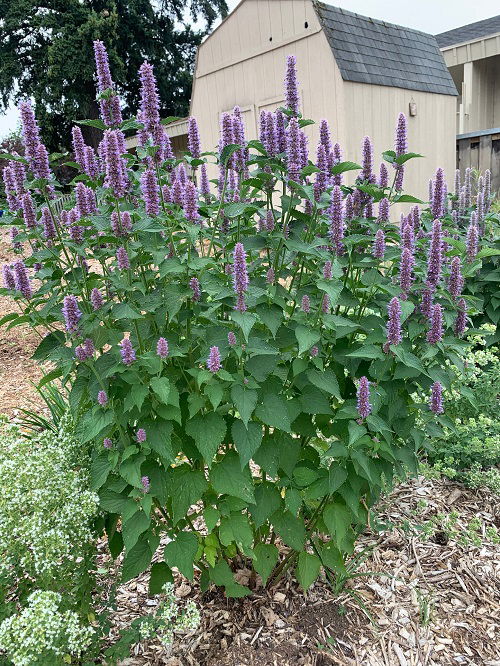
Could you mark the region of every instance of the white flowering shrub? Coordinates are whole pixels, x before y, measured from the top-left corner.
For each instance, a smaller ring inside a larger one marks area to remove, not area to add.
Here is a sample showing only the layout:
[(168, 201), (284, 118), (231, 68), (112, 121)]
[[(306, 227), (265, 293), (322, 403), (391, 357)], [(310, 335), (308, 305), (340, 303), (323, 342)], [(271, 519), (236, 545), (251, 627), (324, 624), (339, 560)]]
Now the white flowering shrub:
[(87, 649), (91, 642), (94, 631), (91, 627), (82, 625), (76, 612), (60, 609), (62, 598), (60, 594), (52, 591), (37, 590), (29, 596), (27, 605), (20, 613), (10, 616), (0, 624), (0, 651), (4, 651), (15, 666), (27, 666), (71, 663), (71, 656), (78, 656)]

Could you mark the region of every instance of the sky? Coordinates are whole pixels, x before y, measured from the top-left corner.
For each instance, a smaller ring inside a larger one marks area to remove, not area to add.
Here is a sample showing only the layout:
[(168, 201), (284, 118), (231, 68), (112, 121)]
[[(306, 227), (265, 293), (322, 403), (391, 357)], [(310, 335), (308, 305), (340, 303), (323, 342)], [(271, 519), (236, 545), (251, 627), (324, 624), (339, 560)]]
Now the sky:
[[(484, 0), (473, 2), (469, 0), (326, 0), (331, 4), (364, 15), (409, 27), (434, 34), (497, 15), (500, 11), (498, 0)], [(0, 115), (0, 139), (17, 127), (18, 115), (16, 109), (10, 107), (5, 115)], [(227, 0), (230, 9), (234, 9), (240, 0)]]

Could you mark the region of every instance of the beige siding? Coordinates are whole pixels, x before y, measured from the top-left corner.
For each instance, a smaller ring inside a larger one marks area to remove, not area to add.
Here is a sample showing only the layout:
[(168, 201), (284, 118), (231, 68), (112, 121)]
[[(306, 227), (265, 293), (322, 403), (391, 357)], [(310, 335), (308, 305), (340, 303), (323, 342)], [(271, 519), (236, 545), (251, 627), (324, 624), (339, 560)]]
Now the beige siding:
[[(361, 140), (366, 134), (374, 140), (374, 153), (377, 170), (381, 152), (393, 148), (395, 123), (399, 112), (404, 112), (408, 118), (409, 151), (425, 155), (409, 162), (405, 179), (405, 192), (426, 199), (428, 180), (438, 167), (444, 167), (449, 185), (452, 185), (455, 166), (455, 100), (453, 96), (432, 94), (390, 87), (344, 82), (347, 134), (344, 142), (346, 158), (358, 162), (361, 158)], [(408, 113), (410, 100), (417, 104), (417, 115), (411, 118)]]

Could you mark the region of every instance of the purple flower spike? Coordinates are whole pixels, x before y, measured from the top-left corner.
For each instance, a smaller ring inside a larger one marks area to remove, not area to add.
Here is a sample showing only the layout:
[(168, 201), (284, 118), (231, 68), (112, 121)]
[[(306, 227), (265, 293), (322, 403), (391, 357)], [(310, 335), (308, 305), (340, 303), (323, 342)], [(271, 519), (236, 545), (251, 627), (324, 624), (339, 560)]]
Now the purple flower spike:
[(85, 143), (81, 129), (77, 126), (72, 127), (72, 143), (75, 160), (83, 170), (85, 163)]
[(332, 262), (330, 261), (326, 261), (324, 266), (323, 269), (323, 278), (326, 280), (330, 280), (332, 277)]
[(7, 265), (3, 265), (2, 267), (3, 283), (5, 288), (11, 290), (15, 290), (16, 286), (14, 274), (12, 271), (11, 267)]
[(123, 246), (118, 248), (116, 252), (117, 264), (119, 270), (126, 270), (130, 269), (130, 261), (126, 250)]
[(429, 405), (431, 411), (436, 414), (440, 414), (444, 413), (443, 401), (442, 392), (442, 385), (438, 382), (434, 382), (431, 387), (431, 396), (430, 400)]
[(228, 340), (228, 344), (231, 346), (235, 346), (237, 343), (236, 337), (233, 331), (229, 331), (228, 334), (227, 338)]
[(413, 280), (413, 268), (415, 261), (412, 252), (409, 248), (404, 248), (401, 255), (400, 268), (400, 285), (402, 292), (401, 299), (406, 300), (410, 291)]
[(275, 273), (273, 268), (271, 267), (270, 267), (267, 272), (266, 275), (266, 283), (269, 284), (273, 284), (275, 281)]
[(184, 191), (183, 209), (187, 220), (193, 223), (202, 225), (203, 223), (198, 211), (198, 192), (196, 186), (192, 181), (187, 181)]
[(442, 227), (440, 220), (435, 219), (433, 223), (430, 248), (428, 257), (427, 276), (427, 283), (433, 286), (437, 285), (440, 279), (441, 275), (443, 256)]
[(106, 405), (108, 401), (108, 397), (106, 391), (102, 390), (98, 392), (97, 399), (99, 405), (104, 406)]
[(113, 443), (111, 439), (109, 438), (104, 438), (103, 443), (104, 448), (109, 449), (110, 449), (113, 447)]
[(466, 303), (463, 298), (458, 301), (458, 306), (457, 315), (454, 324), (454, 332), (457, 337), (462, 337), (466, 329), (466, 322), (467, 312)]
[(430, 318), (432, 310), (433, 302), (433, 297), (434, 291), (432, 287), (431, 288), (427, 288), (423, 290), (422, 295), (422, 301), (420, 306), (420, 310), (426, 318)]
[(201, 298), (201, 292), (199, 280), (195, 277), (194, 277), (190, 279), (189, 283), (189, 287), (190, 287), (192, 291), (192, 295), (191, 297), (194, 302), (198, 302)]
[(205, 164), (202, 164), (200, 171), (200, 192), (202, 196), (207, 200), (210, 196), (210, 184)]
[(301, 304), (301, 308), (303, 312), (308, 313), (310, 312), (310, 301), (309, 297), (306, 293), (302, 298)]
[(131, 365), (136, 359), (136, 354), (131, 342), (129, 338), (124, 338), (120, 344), (120, 348), (121, 346), (120, 352), (122, 360), (125, 365)]
[(367, 419), (372, 410), (372, 406), (369, 401), (370, 397), (370, 389), (369, 387), (370, 383), (365, 375), (360, 378), (357, 390), (357, 410), (361, 420)]
[(362, 181), (372, 182), (373, 155), (373, 145), (369, 136), (365, 136), (363, 140), (362, 149), (362, 171), (360, 175)]
[(415, 236), (412, 224), (409, 220), (403, 226), (401, 230), (401, 234), (402, 244), (403, 248), (407, 248), (413, 253), (415, 249)]
[(84, 168), (85, 172), (92, 180), (96, 180), (99, 174), (99, 166), (94, 149), (90, 146), (86, 146), (84, 154)]
[(286, 134), (286, 148), (288, 171), (292, 168), (300, 169), (299, 168), (301, 162), (300, 139), (300, 130), (297, 118), (293, 117), (290, 119)]
[(54, 240), (57, 236), (56, 228), (51, 214), (47, 207), (43, 207), (41, 213), (41, 219), (44, 231), (43, 230), (43, 234), (46, 240)]
[(382, 222), (386, 222), (389, 220), (390, 210), (390, 204), (388, 198), (384, 198), (379, 201), (378, 215), (377, 222), (381, 223)]
[(453, 300), (457, 300), (460, 296), (464, 285), (464, 279), (461, 272), (461, 264), (460, 257), (457, 256), (452, 259), (451, 265), (451, 269), (449, 281), (449, 290), (451, 297), (452, 295)]
[(310, 352), (309, 352), (311, 357), (314, 358), (318, 356), (319, 350), (317, 346), (313, 346), (310, 350)]
[[(103, 41), (96, 40), (94, 43), (94, 50), (99, 93), (102, 93), (110, 89), (114, 90), (114, 84), (111, 77), (107, 52)], [(102, 120), (108, 126), (116, 125), (122, 122), (119, 99), (115, 94), (109, 98), (99, 100)]]
[(160, 201), (159, 188), (154, 170), (152, 169), (145, 170), (141, 176), (141, 189), (144, 199), (146, 212), (148, 215), (155, 216), (159, 214), (160, 210)]
[(93, 288), (91, 291), (90, 297), (90, 301), (92, 306), (95, 311), (100, 309), (103, 305), (103, 298), (101, 293), (98, 288)]
[(382, 229), (378, 229), (375, 235), (375, 239), (372, 252), (374, 257), (378, 259), (383, 259), (385, 254), (385, 237), (384, 233)]
[(265, 226), (267, 231), (270, 232), (274, 231), (275, 223), (274, 215), (272, 211), (273, 210), (268, 210), (266, 214)]
[(23, 140), (25, 148), (25, 155), (29, 162), (31, 168), (34, 172), (34, 166), (37, 155), (37, 150), (40, 143), (39, 129), (30, 103), (26, 101), (22, 101), (19, 105), (19, 109), (21, 118), (22, 132)]
[(242, 243), (237, 243), (235, 246), (233, 256), (234, 260), (233, 279), (233, 287), (237, 297), (237, 303), (235, 307), (236, 310), (243, 312), (247, 309), (244, 298), (246, 292), (248, 288), (249, 282), (246, 263), (246, 254)]
[(30, 193), (23, 194), (21, 201), (24, 221), (26, 225), (27, 229), (32, 230), (36, 228), (37, 224), (35, 208)]
[(386, 165), (382, 162), (380, 165), (379, 177), (378, 182), (379, 187), (384, 188), (388, 187), (389, 174)]
[(399, 299), (395, 297), (389, 302), (388, 309), (388, 315), (387, 336), (386, 351), (389, 345), (398, 345), (402, 341), (401, 326), (401, 307)]
[(3, 173), (4, 188), (8, 205), (10, 211), (14, 212), (18, 210), (20, 206), (19, 200), (16, 194), (16, 188), (15, 183), (14, 172), (12, 168), (9, 166), (4, 168)]
[(136, 433), (136, 442), (141, 443), (145, 442), (147, 437), (145, 429), (141, 428), (139, 428)]
[(471, 223), (467, 230), (467, 240), (466, 244), (467, 248), (467, 260), (469, 263), (474, 260), (478, 252), (478, 244), (479, 230), (477, 224), (475, 224), (475, 215), (473, 222), (471, 218)]
[(64, 317), (66, 330), (72, 334), (78, 330), (79, 321), (82, 315), (82, 314), (78, 306), (77, 298), (73, 295), (68, 295), (64, 297), (62, 311)]
[(321, 306), (323, 315), (324, 314), (326, 314), (330, 313), (331, 303), (331, 301), (329, 295), (325, 293), (323, 296)]
[(431, 210), (432, 214), (434, 218), (440, 218), (444, 213), (444, 205), (443, 207), (445, 189), (444, 172), (442, 168), (438, 168), (435, 177), (433, 185), (433, 192)]
[(332, 146), (331, 135), (329, 125), (327, 119), (322, 119), (320, 122), (319, 132), (320, 138), (320, 144), (324, 146), (325, 151), (326, 155), (330, 155), (332, 152)]
[(188, 121), (188, 148), (193, 158), (199, 159), (201, 155), (200, 140), (198, 125), (196, 120), (194, 117), (190, 117)]
[(435, 344), (442, 340), (443, 334), (443, 314), (441, 306), (439, 304), (435, 304), (431, 309), (430, 324), (430, 329), (427, 334), (426, 339), (431, 344)]
[(299, 112), (299, 97), (296, 66), (296, 57), (292, 55), (287, 56), (285, 83), (285, 106), (289, 109), (297, 116)]
[(169, 348), (168, 343), (166, 339), (162, 337), (160, 337), (157, 342), (157, 354), (160, 358), (164, 359), (168, 357), (169, 352)]
[(146, 132), (152, 132), (156, 126), (160, 124), (160, 115), (159, 111), (160, 101), (157, 89), (156, 81), (153, 72), (153, 66), (144, 61), (139, 70), (141, 84), (140, 121), (144, 124)]
[(285, 117), (282, 111), (277, 110), (275, 115), (276, 117), (276, 132), (277, 140), (279, 147), (279, 154), (286, 152), (286, 142), (285, 121)]
[(141, 478), (141, 483), (143, 491), (146, 495), (149, 492), (150, 488), (150, 480), (148, 476), (144, 476), (142, 477)]
[(103, 158), (105, 165), (106, 178), (105, 179), (105, 186), (113, 190), (114, 197), (120, 198), (124, 195), (128, 185), (128, 180), (124, 161), (121, 156), (122, 152), (122, 133), (118, 131), (108, 130), (104, 133), (103, 146)]
[(404, 113), (400, 113), (398, 117), (397, 122), (395, 137), (395, 145), (394, 149), (397, 157), (398, 157), (408, 152), (407, 133), (407, 121), (406, 117)]
[(216, 346), (212, 346), (210, 350), (209, 356), (207, 360), (207, 367), (209, 371), (215, 374), (220, 370), (222, 366), (221, 364), (221, 360), (219, 348)]
[(335, 253), (340, 256), (344, 253), (344, 246), (342, 241), (344, 236), (345, 227), (342, 194), (342, 189), (338, 186), (334, 186), (332, 193), (331, 205), (329, 211), (330, 224), (329, 235), (334, 248)]

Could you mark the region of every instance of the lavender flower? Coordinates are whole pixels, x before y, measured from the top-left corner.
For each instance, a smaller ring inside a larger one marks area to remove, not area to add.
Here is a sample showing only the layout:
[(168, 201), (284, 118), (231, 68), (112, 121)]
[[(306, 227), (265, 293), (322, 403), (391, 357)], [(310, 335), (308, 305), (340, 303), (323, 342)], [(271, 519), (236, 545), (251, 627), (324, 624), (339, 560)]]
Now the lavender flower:
[(26, 101), (23, 101), (19, 103), (19, 108), (21, 119), (23, 140), (25, 148), (25, 155), (29, 162), (30, 168), (34, 171), (35, 160), (37, 159), (37, 152), (40, 142), (39, 129), (30, 103)]
[(401, 306), (398, 298), (394, 296), (389, 303), (388, 308), (388, 314), (387, 337), (386, 350), (388, 350), (389, 345), (397, 345), (402, 341), (401, 326)]
[(24, 221), (28, 229), (31, 230), (35, 229), (37, 225), (36, 214), (35, 209), (30, 193), (24, 194), (21, 200)]
[(439, 219), (435, 219), (433, 223), (430, 248), (429, 252), (427, 268), (427, 283), (433, 286), (437, 285), (440, 279), (441, 275), (443, 257), (442, 226)]
[(120, 132), (113, 130), (107, 130), (104, 135), (103, 144), (103, 154), (106, 175), (105, 182), (105, 186), (113, 190), (114, 197), (120, 198), (124, 195), (128, 185), (128, 181), (124, 161), (121, 156), (122, 150)]
[[(408, 152), (407, 135), (407, 121), (406, 116), (401, 112), (398, 117), (396, 129), (394, 150), (397, 158)], [(396, 173), (395, 186), (395, 190), (400, 191), (402, 188), (404, 173), (404, 166), (395, 164)]]
[(148, 476), (142, 476), (141, 479), (141, 483), (143, 490), (143, 491), (145, 494), (149, 492), (150, 488), (150, 480)]
[(314, 358), (318, 356), (319, 350), (317, 346), (313, 346), (310, 350), (310, 352), (309, 352), (311, 357)]
[(373, 145), (369, 136), (365, 136), (363, 140), (362, 149), (362, 170), (360, 176), (361, 180), (371, 182), (372, 180), (373, 156)]
[(236, 337), (233, 331), (229, 331), (228, 334), (227, 338), (228, 340), (228, 344), (231, 346), (235, 346), (237, 343)]
[(109, 438), (104, 438), (103, 443), (103, 447), (107, 449), (111, 449), (113, 447), (113, 443), (111, 439)]
[(44, 237), (48, 240), (54, 240), (57, 236), (56, 228), (50, 211), (47, 207), (43, 207), (41, 213), (41, 219), (44, 231)]
[(388, 186), (388, 182), (389, 176), (388, 171), (386, 165), (382, 162), (380, 165), (379, 177), (378, 182), (379, 187), (383, 188), (387, 188)]
[(117, 265), (119, 270), (126, 270), (130, 269), (130, 262), (128, 254), (125, 247), (121, 246), (116, 250)]
[(104, 406), (106, 405), (108, 401), (108, 397), (106, 392), (104, 390), (100, 390), (98, 393), (97, 398), (99, 405)]
[(369, 387), (370, 383), (366, 376), (362, 376), (359, 381), (357, 392), (357, 410), (361, 420), (367, 419), (372, 410), (372, 406), (369, 401), (370, 397), (370, 389)]
[(323, 268), (323, 278), (326, 280), (330, 280), (332, 277), (332, 262), (330, 261), (326, 261)]
[(242, 243), (237, 243), (235, 246), (233, 256), (234, 260), (233, 281), (233, 286), (234, 290), (237, 295), (237, 304), (234, 308), (241, 312), (247, 311), (244, 296), (248, 288), (249, 282), (246, 264), (246, 254)]
[(444, 208), (443, 204), (444, 200), (444, 191), (445, 185), (444, 176), (444, 172), (442, 168), (438, 168), (435, 177), (433, 185), (433, 193), (431, 207), (431, 211), (434, 218), (440, 218), (444, 212)]
[(86, 147), (82, 132), (79, 126), (74, 126), (72, 129), (72, 143), (75, 160), (82, 168), (84, 168), (85, 162), (85, 147)]
[(310, 301), (309, 297), (306, 293), (302, 298), (301, 304), (301, 308), (303, 312), (308, 313), (310, 312)]
[(382, 229), (378, 229), (375, 235), (375, 240), (373, 246), (372, 252), (374, 257), (378, 259), (383, 259), (385, 254), (385, 237), (384, 233)]
[(478, 244), (479, 230), (477, 225), (475, 222), (475, 215), (473, 219), (471, 216), (471, 222), (467, 230), (467, 237), (466, 241), (467, 253), (467, 260), (469, 263), (473, 261), (477, 255), (478, 251)]
[(168, 343), (166, 339), (162, 337), (160, 337), (157, 342), (157, 346), (156, 348), (157, 354), (160, 358), (164, 359), (168, 357), (169, 352), (169, 348)]
[[(111, 77), (107, 52), (105, 47), (102, 41), (96, 40), (94, 43), (94, 50), (99, 93), (114, 89), (114, 85)], [(115, 94), (109, 98), (99, 100), (102, 120), (108, 126), (118, 125), (122, 122), (119, 99)]]
[(207, 200), (210, 196), (210, 185), (206, 168), (206, 164), (202, 164), (200, 171), (200, 192), (203, 197)]
[(472, 170), (468, 167), (465, 169), (463, 190), (464, 194), (464, 205), (466, 209), (471, 207), (472, 200), (472, 185), (471, 181), (472, 177)]
[(196, 186), (192, 181), (187, 181), (184, 191), (183, 209), (187, 220), (193, 223), (204, 225), (198, 211), (198, 192)]
[(463, 298), (458, 301), (457, 315), (454, 324), (454, 332), (457, 337), (462, 337), (465, 331), (466, 327), (466, 320), (467, 312), (466, 303)]
[(77, 298), (73, 295), (68, 295), (64, 297), (62, 311), (64, 317), (66, 329), (68, 332), (73, 333), (78, 330), (79, 321), (83, 313), (79, 310)]
[(85, 227), (78, 225), (70, 225), (69, 229), (69, 233), (71, 240), (77, 244), (81, 244), (83, 243)]
[(273, 268), (271, 267), (270, 266), (266, 274), (266, 283), (269, 284), (273, 284), (275, 281), (275, 273)]
[(323, 315), (324, 314), (328, 314), (330, 311), (331, 303), (329, 295), (325, 293), (323, 296), (322, 301), (321, 307)]
[(96, 180), (99, 174), (99, 167), (94, 149), (90, 146), (86, 146), (84, 153), (84, 168), (85, 172), (92, 180)]
[(15, 250), (18, 250), (22, 248), (22, 244), (18, 241), (16, 239), (19, 234), (19, 231), (17, 227), (13, 226), (10, 230), (10, 234), (11, 240), (12, 245)]
[(316, 173), (316, 177), (314, 187), (315, 200), (319, 201), (323, 192), (325, 191), (328, 185), (328, 157), (324, 145), (320, 143), (317, 150), (317, 160), (316, 165), (320, 171)]
[(431, 411), (436, 414), (441, 414), (444, 412), (442, 392), (442, 385), (438, 382), (434, 382), (431, 387), (431, 396), (429, 406)]
[[(141, 428), (139, 428), (136, 433), (136, 442), (141, 443), (145, 442), (147, 437), (145, 429)], [(142, 478), (146, 478), (148, 477), (144, 477)]]
[(430, 329), (427, 334), (426, 338), (429, 343), (434, 344), (442, 340), (443, 334), (443, 314), (441, 306), (439, 304), (435, 304), (431, 309), (430, 324)]
[(120, 344), (120, 348), (121, 346), (120, 352), (122, 360), (125, 365), (131, 365), (136, 359), (136, 354), (131, 342), (129, 338), (124, 338)]
[(294, 115), (299, 115), (299, 97), (296, 66), (296, 57), (292, 55), (287, 56), (285, 83), (285, 106), (292, 111)]
[(434, 289), (433, 287), (429, 287), (424, 289), (422, 293), (422, 301), (420, 306), (420, 310), (425, 317), (430, 318), (432, 310)]
[(460, 257), (457, 256), (452, 259), (451, 264), (451, 268), (449, 282), (449, 286), (448, 284), (450, 295), (452, 296), (453, 300), (457, 300), (460, 296), (464, 285), (464, 279), (461, 272), (461, 264)]
[(484, 173), (484, 209), (485, 215), (489, 211), (491, 200), (491, 171), (487, 168)]
[(14, 212), (18, 210), (20, 206), (19, 200), (16, 194), (15, 182), (13, 169), (9, 166), (4, 168), (3, 173), (4, 188), (8, 205), (10, 211)]
[(346, 220), (350, 220), (354, 218), (354, 200), (352, 194), (348, 194), (345, 200), (345, 218)]
[(273, 211), (269, 209), (266, 214), (265, 224), (266, 230), (271, 233), (274, 229), (275, 225), (275, 221)]
[(320, 121), (319, 133), (320, 139), (320, 144), (324, 147), (326, 156), (332, 154), (332, 144), (330, 130), (328, 122), (325, 118)]
[(297, 118), (293, 117), (290, 119), (286, 134), (286, 147), (288, 170), (292, 169), (299, 169), (301, 163), (300, 140), (300, 130)]
[(222, 366), (221, 364), (221, 360), (219, 348), (216, 346), (212, 346), (210, 350), (209, 356), (207, 360), (207, 367), (209, 371), (215, 374), (220, 370)]
[(90, 297), (90, 301), (92, 306), (95, 311), (100, 309), (103, 305), (103, 298), (101, 293), (98, 288), (94, 288), (91, 290)]
[(171, 190), (171, 194), (172, 202), (178, 205), (182, 206), (184, 202), (184, 187), (180, 179), (176, 179), (173, 184)]
[(141, 190), (144, 198), (146, 213), (152, 216), (157, 216), (160, 211), (160, 203), (159, 188), (154, 170), (152, 169), (146, 169), (141, 176)]
[(409, 249), (413, 255), (415, 248), (415, 236), (412, 224), (409, 220), (401, 228), (402, 233), (401, 234), (402, 244), (403, 248)]
[(338, 185), (333, 187), (330, 210), (328, 212), (330, 220), (329, 227), (329, 235), (335, 251), (338, 256), (342, 255), (344, 252), (343, 240), (345, 227), (342, 195), (342, 191)]
[(401, 255), (400, 268), (400, 285), (402, 292), (401, 299), (405, 300), (408, 298), (408, 294), (410, 290), (413, 279), (413, 268), (415, 261), (412, 252), (409, 248), (404, 248)]
[(378, 222), (380, 223), (389, 221), (390, 209), (390, 204), (388, 199), (384, 197), (379, 203), (377, 223)]
[(192, 277), (189, 282), (189, 286), (192, 290), (192, 294), (191, 299), (195, 302), (199, 301), (201, 297), (201, 292), (199, 280), (195, 277)]
[(193, 158), (199, 159), (201, 155), (200, 140), (199, 131), (196, 119), (193, 117), (188, 118), (188, 148)]
[(5, 289), (14, 290), (16, 287), (15, 278), (13, 273), (11, 267), (7, 265), (3, 265), (2, 268), (3, 281)]
[(285, 121), (285, 117), (282, 111), (278, 109), (275, 114), (276, 120), (276, 133), (277, 141), (279, 148), (279, 153), (285, 153), (286, 149), (286, 140)]

